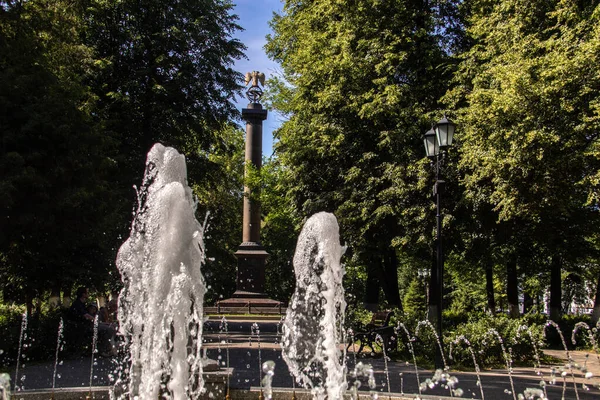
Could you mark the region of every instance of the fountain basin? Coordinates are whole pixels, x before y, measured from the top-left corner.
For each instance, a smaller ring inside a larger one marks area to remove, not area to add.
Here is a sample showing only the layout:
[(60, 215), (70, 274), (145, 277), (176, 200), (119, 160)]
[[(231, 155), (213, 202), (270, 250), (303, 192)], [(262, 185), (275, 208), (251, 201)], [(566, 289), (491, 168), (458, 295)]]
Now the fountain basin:
[[(90, 388), (61, 388), (54, 391), (50, 390), (27, 390), (13, 394), (12, 398), (16, 400), (65, 400), (110, 399), (110, 393), (113, 387), (103, 386), (97, 386)], [(211, 383), (212, 377), (205, 377), (205, 383), (208, 390), (206, 395), (200, 399), (214, 399), (225, 398), (226, 392), (226, 375), (222, 374), (223, 379), (215, 376), (216, 381)], [(312, 400), (313, 397), (310, 391), (302, 390), (283, 389), (277, 388), (273, 393), (272, 400), (279, 400)], [(229, 392), (231, 400), (258, 400), (261, 390), (254, 387), (249, 390), (233, 389)], [(379, 397), (385, 400), (405, 400), (412, 399), (415, 397), (396, 393), (389, 394), (378, 392)], [(432, 398), (439, 399), (445, 399), (450, 397), (422, 395), (422, 399)], [(361, 398), (369, 398), (369, 392), (361, 392)], [(350, 395), (346, 395), (344, 399), (350, 399)], [(214, 388), (210, 384), (215, 384)]]
[[(92, 387), (74, 387), (38, 390), (26, 390), (17, 392), (13, 392), (11, 398), (14, 400), (62, 400), (111, 399), (110, 395), (114, 388), (111, 386), (94, 386)], [(223, 368), (217, 371), (208, 372), (202, 373), (206, 390), (206, 395), (200, 398), (205, 399), (224, 398), (227, 390), (227, 380), (233, 373), (233, 368)]]
[(37, 390), (27, 390), (11, 393), (11, 399), (16, 400), (48, 400), (53, 399), (60, 400), (75, 400), (91, 398), (92, 399), (109, 399), (110, 397), (109, 393), (111, 388), (104, 386), (96, 386), (92, 387), (78, 387), (64, 388)]
[[(306, 390), (297, 390), (277, 388), (273, 390), (272, 400), (291, 400), (295, 397), (296, 400), (313, 400), (314, 398), (310, 391)], [(255, 400), (259, 398), (260, 392), (260, 388), (252, 388), (249, 390), (231, 390), (231, 400)], [(380, 399), (385, 400), (403, 400), (414, 399), (414, 396), (404, 395), (397, 393), (392, 393), (389, 397), (387, 393), (377, 392)], [(369, 392), (363, 391), (360, 394), (360, 399), (367, 399), (371, 398)], [(444, 399), (447, 397), (439, 396), (421, 396), (422, 400), (428, 398), (435, 399)], [(343, 399), (351, 399), (350, 395), (346, 394)]]

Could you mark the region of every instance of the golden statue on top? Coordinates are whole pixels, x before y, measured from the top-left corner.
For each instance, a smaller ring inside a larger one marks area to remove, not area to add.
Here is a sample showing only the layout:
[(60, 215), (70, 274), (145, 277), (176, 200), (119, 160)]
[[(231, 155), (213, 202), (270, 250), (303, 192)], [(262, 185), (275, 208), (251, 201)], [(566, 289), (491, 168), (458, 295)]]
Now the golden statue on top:
[(258, 71), (253, 71), (251, 72), (247, 72), (245, 76), (245, 83), (247, 87), (250, 82), (252, 82), (252, 84), (246, 93), (247, 98), (253, 103), (259, 103), (261, 97), (263, 92), (259, 85), (264, 86), (265, 82), (265, 74)]
[(252, 72), (247, 72), (245, 76), (245, 81), (246, 87), (251, 80), (252, 82), (252, 86), (258, 86), (259, 81), (261, 85), (264, 86), (265, 80), (265, 74), (258, 71), (254, 71)]

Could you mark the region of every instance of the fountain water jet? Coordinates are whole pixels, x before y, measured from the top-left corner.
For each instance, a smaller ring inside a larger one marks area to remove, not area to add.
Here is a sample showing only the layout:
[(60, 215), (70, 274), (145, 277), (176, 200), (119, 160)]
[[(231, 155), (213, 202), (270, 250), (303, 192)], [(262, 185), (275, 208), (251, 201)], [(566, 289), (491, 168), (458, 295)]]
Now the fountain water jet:
[(512, 358), (509, 352), (508, 354), (504, 345), (504, 341), (496, 329), (488, 329), (487, 334), (497, 339), (497, 340), (500, 345), (505, 362), (506, 366), (507, 373), (509, 378), (511, 389), (509, 393), (505, 390), (507, 394), (512, 394), (514, 400), (517, 400), (517, 395), (514, 386), (514, 381), (512, 377)]
[(58, 332), (57, 337), (57, 344), (55, 354), (55, 358), (53, 374), (52, 379), (52, 390), (54, 394), (54, 392), (56, 385), (57, 369), (59, 362), (59, 355), (60, 351), (62, 348), (62, 339), (63, 335), (64, 323), (63, 319), (61, 317), (59, 324)]
[[(562, 343), (567, 359), (567, 367), (569, 371), (572, 378), (573, 386), (575, 394), (577, 400), (579, 400), (579, 395), (573, 369), (574, 360), (573, 360), (569, 351), (563, 334), (558, 324), (552, 320), (548, 320), (544, 328), (544, 334), (547, 328), (551, 326), (555, 328), (558, 333)], [(565, 373), (560, 374), (565, 378)], [(563, 379), (563, 383), (565, 383), (567, 379)], [(563, 397), (564, 395), (564, 387), (563, 389)]]
[(0, 400), (9, 400), (10, 398), (11, 391), (10, 390), (10, 376), (6, 373), (0, 373)]
[(387, 351), (385, 341), (381, 335), (377, 334), (376, 337), (376, 343), (381, 346), (383, 352), (384, 366), (384, 370), (386, 378), (387, 392), (391, 399), (391, 385), (389, 372), (388, 361)]
[[(15, 391), (17, 391), (23, 387), (19, 388), (18, 384), (19, 380), (19, 372), (20, 364), (22, 356), (22, 352), (25, 346), (26, 346), (25, 341), (27, 337), (28, 316), (25, 312), (22, 316), (21, 330), (20, 331), (18, 349), (15, 374)], [(20, 379), (23, 380), (23, 378)]]
[[(229, 331), (228, 322), (224, 316), (221, 320), (220, 328), (219, 329), (221, 333), (225, 333), (226, 358), (226, 367), (229, 371), (230, 363), (229, 339)], [(226, 395), (229, 399), (230, 387), (230, 376), (231, 375), (227, 374), (226, 383)], [(219, 337), (219, 342), (221, 344), (220, 335)], [(220, 351), (220, 344), (219, 345), (219, 353)]]
[(184, 156), (172, 149), (156, 143), (147, 156), (146, 169), (142, 187), (138, 191), (138, 206), (133, 220), (129, 239), (121, 246), (117, 258), (117, 265), (121, 273), (124, 285), (119, 302), (120, 333), (125, 337), (130, 354), (130, 378), (127, 396), (137, 396), (141, 399), (157, 399), (160, 393), (163, 397), (178, 400), (198, 397), (203, 391), (201, 346), (203, 300), (206, 289), (201, 271), (204, 260), (203, 227), (195, 218), (196, 203), (191, 189), (187, 184), (187, 176)]
[(413, 364), (416, 378), (417, 382), (417, 386), (419, 393), (419, 398), (422, 394), (421, 385), (415, 352), (413, 344), (415, 338), (411, 336), (407, 328), (403, 323), (399, 322), (397, 327), (395, 329), (398, 335), (400, 333), (400, 329), (402, 329), (406, 335), (407, 339), (407, 344), (408, 348), (413, 360)]
[(259, 377), (258, 381), (260, 385), (261, 394), (263, 390), (262, 377), (262, 373), (263, 369), (262, 364), (261, 347), (260, 338), (260, 328), (258, 324), (254, 322), (251, 328), (251, 337), (256, 336), (257, 345), (258, 349), (258, 365)]
[(453, 349), (452, 345), (458, 345), (461, 341), (466, 345), (470, 353), (475, 369), (477, 380), (477, 386), (479, 387), (481, 395), (481, 400), (485, 399), (483, 390), (483, 386), (481, 382), (480, 369), (476, 359), (476, 357), (471, 344), (467, 338), (463, 335), (459, 335), (452, 343), (451, 341), (450, 350), (450, 359), (452, 359), (452, 349)]
[(345, 350), (340, 351), (339, 344), (343, 342), (343, 319), (346, 306), (342, 281), (344, 270), (340, 260), (345, 249), (339, 244), (339, 229), (336, 218), (331, 214), (322, 212), (314, 215), (307, 220), (299, 236), (293, 262), (296, 280), (296, 288), (289, 306), (283, 327), (282, 356), (292, 374), (297, 382), (310, 389), (315, 399), (342, 399), (347, 386), (346, 377)]
[(262, 372), (264, 373), (264, 377), (261, 381), (261, 391), (265, 390), (264, 391), (265, 399), (267, 400), (271, 400), (273, 395), (272, 381), (275, 369), (275, 361), (269, 360), (262, 364)]
[(93, 326), (93, 335), (91, 352), (90, 371), (90, 378), (89, 380), (90, 394), (92, 390), (94, 374), (93, 374), (95, 362), (96, 353), (98, 352), (97, 348), (98, 340), (98, 326), (99, 320), (97, 314), (94, 319)]

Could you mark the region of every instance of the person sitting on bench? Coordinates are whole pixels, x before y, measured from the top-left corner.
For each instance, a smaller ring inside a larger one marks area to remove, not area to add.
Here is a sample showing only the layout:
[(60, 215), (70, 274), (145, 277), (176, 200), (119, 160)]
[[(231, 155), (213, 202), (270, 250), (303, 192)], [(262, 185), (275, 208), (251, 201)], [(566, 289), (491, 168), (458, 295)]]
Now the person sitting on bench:
[(87, 321), (93, 322), (95, 317), (88, 313), (87, 307), (86, 303), (89, 296), (88, 290), (84, 287), (79, 287), (76, 292), (76, 299), (72, 304), (70, 308), (71, 314), (74, 319), (78, 322)]
[[(76, 292), (77, 297), (70, 308), (71, 314), (76, 321), (84, 322), (85, 328), (94, 328), (94, 321), (96, 317), (90, 314), (86, 305), (86, 302), (89, 296), (88, 290), (84, 287), (79, 287)], [(97, 325), (98, 339), (98, 349), (101, 356), (106, 357), (116, 355), (117, 352), (114, 344), (115, 330), (110, 324), (98, 323)]]

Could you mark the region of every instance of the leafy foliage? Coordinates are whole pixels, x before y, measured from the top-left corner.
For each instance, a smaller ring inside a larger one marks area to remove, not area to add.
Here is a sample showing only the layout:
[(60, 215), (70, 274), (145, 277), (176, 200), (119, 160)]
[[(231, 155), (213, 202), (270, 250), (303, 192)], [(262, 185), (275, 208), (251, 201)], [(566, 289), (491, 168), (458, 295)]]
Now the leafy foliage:
[[(480, 317), (457, 327), (452, 333), (452, 337), (448, 337), (446, 343), (452, 343), (452, 364), (474, 367), (471, 354), (465, 341), (457, 338), (464, 337), (472, 347), (475, 357), (480, 368), (499, 367), (505, 367), (509, 356), (516, 365), (524, 363), (531, 364), (540, 356), (539, 351), (543, 344), (543, 328), (539, 325), (526, 325), (524, 320), (511, 319), (504, 315)], [(497, 333), (502, 340), (502, 344), (499, 340)]]
[(289, 171), (277, 159), (273, 158), (265, 161), (260, 172), (262, 186), (260, 191), (261, 211), (263, 213), (262, 242), (269, 252), (269, 257), (266, 264), (266, 283), (267, 293), (275, 299), (286, 302), (291, 298), (295, 285), (294, 273), (292, 262), (300, 229), (300, 219), (285, 188), (293, 179)]
[[(0, 2), (0, 50), (3, 55), (0, 65), (0, 207), (3, 211), (0, 230), (0, 278), (10, 290), (24, 292), (31, 309), (31, 299), (49, 290), (69, 289), (77, 282), (100, 290), (116, 284), (115, 254), (127, 232), (134, 195), (131, 185), (138, 184), (144, 169), (145, 154), (156, 141), (175, 146), (186, 155), (189, 179), (203, 202), (199, 210), (215, 209), (213, 223), (222, 238), (209, 252), (226, 254), (221, 259), (231, 270), (231, 222), (238, 211), (240, 180), (235, 164), (242, 144), (240, 132), (231, 126), (238, 114), (231, 100), (240, 88), (241, 75), (232, 69), (233, 62), (243, 56), (244, 46), (232, 36), (239, 28), (229, 0), (179, 1), (30, 0)], [(231, 181), (231, 186), (219, 188), (223, 181)]]
[(412, 280), (404, 297), (403, 301), (404, 309), (407, 314), (414, 315), (416, 318), (425, 319), (425, 314), (427, 310), (427, 296), (425, 288), (425, 282), (421, 279), (417, 278)]
[(71, 283), (84, 271), (87, 280), (103, 279), (110, 264), (107, 256), (111, 245), (102, 235), (113, 232), (108, 225), (115, 220), (109, 203), (112, 198), (108, 176), (116, 170), (111, 157), (111, 143), (102, 134), (92, 115), (94, 97), (83, 82), (91, 61), (91, 49), (81, 45), (77, 38), (84, 28), (77, 7), (68, 7), (65, 2), (29, 1), (9, 6), (3, 4), (0, 16), (2, 62), (0, 66), (0, 118), (1, 133), (0, 162), (0, 206), (3, 210), (0, 231), (0, 279), (7, 284), (25, 291), (29, 299), (38, 291)]
[[(459, 164), (467, 207), (483, 218), (473, 227), (489, 251), (484, 257), (510, 264), (515, 261), (530, 274), (550, 272), (548, 266), (570, 269), (594, 251), (587, 240), (597, 224), (597, 206), (590, 201), (594, 196), (593, 178), (598, 170), (598, 158), (594, 150), (598, 133), (597, 89), (599, 82), (597, 71), (587, 68), (589, 60), (599, 57), (597, 22), (598, 8), (593, 2), (557, 1), (524, 2), (508, 0), (502, 2), (474, 1), (468, 20), (467, 34), (473, 42), (472, 47), (462, 54), (452, 88), (446, 96), (447, 103), (458, 110), (461, 126)], [(560, 272), (552, 274), (553, 306), (561, 306), (556, 301), (560, 287)]]
[(368, 273), (378, 280), (391, 304), (399, 305), (395, 252), (389, 248), (410, 248), (411, 252), (426, 252), (430, 237), (422, 227), (429, 227), (426, 184), (427, 170), (423, 165), (421, 133), (428, 124), (427, 111), (438, 109), (436, 93), (441, 94), (446, 90), (444, 68), (449, 61), (441, 46), (441, 40), (434, 28), (436, 10), (424, 3), (376, 1), (354, 1), (352, 6), (335, 1), (309, 2), (286, 2), (282, 15), (275, 15), (272, 24), (274, 34), (268, 38), (266, 50), (273, 59), (281, 63), (286, 84), (281, 80), (273, 80), (271, 104), (290, 117), (275, 134), (278, 139), (276, 153), (281, 162), (296, 179), (287, 190), (302, 216), (323, 210), (334, 212), (341, 224), (345, 240), (352, 244), (352, 253), (368, 266)]
[(192, 186), (198, 201), (198, 207), (197, 216), (201, 222), (202, 215), (206, 215), (207, 225), (205, 229), (205, 243), (207, 251), (207, 261), (202, 272), (206, 280), (208, 289), (205, 300), (209, 305), (220, 299), (228, 298), (235, 290), (236, 265), (237, 261), (234, 254), (241, 240), (242, 201), (244, 157), (243, 152), (243, 132), (238, 126), (230, 125), (225, 127), (220, 133), (223, 141), (228, 147), (215, 145), (207, 154), (211, 176), (204, 184), (196, 183)]

